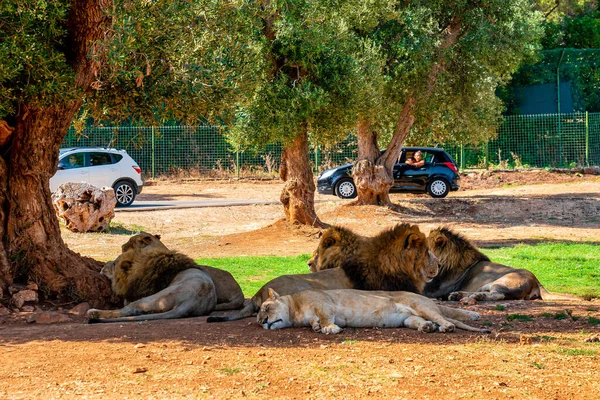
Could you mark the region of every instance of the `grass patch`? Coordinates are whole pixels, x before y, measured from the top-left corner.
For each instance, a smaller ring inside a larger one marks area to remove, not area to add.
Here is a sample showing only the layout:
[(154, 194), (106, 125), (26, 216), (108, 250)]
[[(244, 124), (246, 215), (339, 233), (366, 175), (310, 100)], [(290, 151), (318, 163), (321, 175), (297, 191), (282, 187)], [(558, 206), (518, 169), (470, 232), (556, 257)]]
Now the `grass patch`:
[(236, 280), (240, 285), (245, 296), (250, 297), (254, 295), (264, 284), (274, 278), (288, 274), (303, 274), (310, 273), (307, 264), (310, 255), (301, 255), (288, 257), (266, 256), (260, 257), (246, 256), (219, 258), (204, 258), (196, 260), (197, 263), (207, 265), (225, 270), (231, 273)]
[(528, 322), (533, 321), (533, 318), (529, 316), (521, 314), (511, 314), (506, 317), (506, 319), (509, 321), (517, 320), (519, 321)]
[(591, 316), (587, 318), (587, 322), (588, 324), (599, 325), (600, 323), (600, 319), (593, 317), (591, 317)]
[(239, 368), (223, 368), (217, 370), (225, 374), (230, 376), (239, 372), (240, 372)]
[(560, 349), (554, 350), (559, 353), (568, 355), (573, 356), (595, 356), (598, 352), (597, 350), (577, 349), (578, 348), (568, 349)]
[(505, 306), (501, 305), (496, 305), (494, 308), (494, 309), (499, 311), (503, 311), (505, 310)]
[(107, 232), (112, 234), (125, 235), (134, 235), (146, 230), (144, 227), (136, 224), (128, 225), (118, 222), (111, 222), (108, 227)]

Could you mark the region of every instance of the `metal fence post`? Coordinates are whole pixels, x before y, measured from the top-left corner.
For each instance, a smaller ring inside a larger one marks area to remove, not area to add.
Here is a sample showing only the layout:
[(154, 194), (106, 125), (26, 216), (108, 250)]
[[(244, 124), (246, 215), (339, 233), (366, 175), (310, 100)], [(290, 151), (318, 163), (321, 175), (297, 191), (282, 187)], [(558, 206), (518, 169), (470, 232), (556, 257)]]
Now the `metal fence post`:
[(460, 170), (463, 171), (464, 169), (464, 144), (461, 143), (460, 148)]
[(155, 177), (155, 128), (156, 127), (152, 126), (151, 131), (151, 174), (153, 180)]
[(314, 173), (317, 174), (319, 171), (319, 159), (318, 154), (319, 150), (319, 146), (317, 145), (315, 148), (315, 169)]
[(240, 176), (239, 159), (239, 150), (236, 150), (236, 177), (238, 180)]
[(586, 110), (585, 115), (585, 160), (586, 166), (589, 166), (589, 128), (588, 113)]

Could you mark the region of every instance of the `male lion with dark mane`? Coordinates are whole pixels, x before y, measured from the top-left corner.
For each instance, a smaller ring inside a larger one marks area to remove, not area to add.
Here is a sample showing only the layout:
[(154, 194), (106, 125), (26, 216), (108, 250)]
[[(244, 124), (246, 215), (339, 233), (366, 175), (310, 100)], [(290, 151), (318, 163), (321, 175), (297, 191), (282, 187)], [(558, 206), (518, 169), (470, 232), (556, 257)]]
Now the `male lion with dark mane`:
[(480, 318), (479, 313), (438, 305), (431, 299), (411, 292), (365, 291), (351, 289), (333, 290), (307, 290), (280, 297), (274, 290), (269, 289), (269, 298), (262, 304), (256, 320), (266, 329), (280, 329), (293, 326), (298, 327), (311, 326), (314, 331), (329, 334), (338, 334), (344, 327), (367, 328), (372, 327), (389, 328), (406, 327), (425, 332), (452, 332), (456, 327), (471, 331), (489, 333), (488, 329), (475, 328), (461, 322), (468, 320), (474, 321)]
[[(329, 290), (334, 289), (393, 290), (420, 291), (437, 271), (437, 259), (429, 252), (425, 235), (420, 232), (417, 226), (402, 224), (384, 232), (376, 239), (363, 238), (348, 229), (340, 227), (329, 227), (321, 237), (318, 252), (318, 271), (310, 274), (284, 275), (267, 282), (238, 313), (227, 316), (212, 316), (207, 319), (208, 322), (230, 321), (248, 317), (257, 312), (262, 304), (268, 297), (268, 289), (273, 289), (282, 296), (309, 289)], [(361, 255), (354, 258), (355, 253)]]
[(324, 231), (319, 244), (313, 256), (309, 261), (309, 267), (313, 272), (338, 267), (342, 269), (353, 283), (354, 288), (366, 290), (408, 291), (421, 294), (426, 284), (438, 274), (438, 260), (429, 248), (426, 236), (420, 231), (418, 226), (403, 223), (387, 229), (372, 237), (361, 237), (349, 229), (337, 226), (331, 227)]
[(574, 295), (550, 293), (542, 286), (534, 274), (527, 270), (514, 268), (493, 262), (466, 238), (446, 227), (440, 227), (430, 232), (428, 239), (431, 249), (440, 261), (440, 272), (434, 279), (425, 286), (424, 294), (429, 297), (466, 302), (466, 298), (481, 301), (516, 300), (581, 300)]
[[(89, 310), (88, 315), (90, 322), (113, 322), (131, 320), (174, 318), (205, 315), (213, 311), (238, 309), (243, 305), (244, 297), (240, 287), (229, 272), (207, 266), (197, 264), (187, 256), (168, 249), (160, 240), (160, 236), (143, 232), (130, 238), (122, 247), (122, 254), (114, 261), (106, 263), (101, 272), (111, 280), (113, 292), (125, 299), (126, 307), (120, 310)], [(213, 305), (212, 296), (215, 300)]]

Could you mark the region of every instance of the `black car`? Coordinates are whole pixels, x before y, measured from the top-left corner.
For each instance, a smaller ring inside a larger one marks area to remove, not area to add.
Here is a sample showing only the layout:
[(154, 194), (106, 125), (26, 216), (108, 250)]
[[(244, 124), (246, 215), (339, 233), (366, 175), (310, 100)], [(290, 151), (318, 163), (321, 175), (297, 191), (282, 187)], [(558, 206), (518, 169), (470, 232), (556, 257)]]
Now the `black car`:
[[(394, 183), (389, 193), (426, 193), (435, 198), (445, 198), (449, 192), (458, 190), (458, 184), (459, 176), (457, 167), (450, 155), (440, 148), (418, 147), (404, 147), (393, 170)], [(354, 198), (357, 194), (357, 190), (351, 175), (353, 164), (347, 164), (323, 172), (317, 180), (318, 194), (332, 194), (344, 199)], [(421, 167), (414, 167), (406, 163), (417, 151), (421, 151), (425, 164)]]

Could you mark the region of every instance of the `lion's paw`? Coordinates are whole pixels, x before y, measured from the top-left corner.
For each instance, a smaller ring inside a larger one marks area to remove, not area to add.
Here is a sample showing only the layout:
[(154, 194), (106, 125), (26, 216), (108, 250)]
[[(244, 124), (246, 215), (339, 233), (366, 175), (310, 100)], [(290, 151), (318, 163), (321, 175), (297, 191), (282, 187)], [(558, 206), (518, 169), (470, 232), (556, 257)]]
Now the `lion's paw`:
[(431, 321), (427, 321), (417, 329), (421, 332), (428, 333), (435, 332), (437, 329), (437, 325)]
[(451, 292), (448, 296), (448, 300), (451, 301), (457, 301), (461, 300), (464, 296), (465, 295), (461, 292)]
[(86, 316), (88, 320), (88, 323), (92, 323), (100, 319), (101, 310), (97, 309), (90, 309), (86, 312)]
[(328, 334), (336, 334), (342, 331), (342, 328), (334, 324), (328, 324), (330, 325), (322, 326), (321, 329), (321, 333)]
[(469, 297), (462, 297), (464, 298), (460, 299), (460, 304), (463, 305), (473, 305), (477, 304), (477, 300), (475, 298)]
[(453, 332), (455, 329), (455, 325), (451, 323), (448, 322), (448, 323), (441, 324), (439, 327), (439, 332), (445, 333), (448, 332)]
[(467, 314), (468, 315), (470, 320), (475, 321), (480, 320), (481, 317), (479, 313), (472, 311), (465, 310)]

